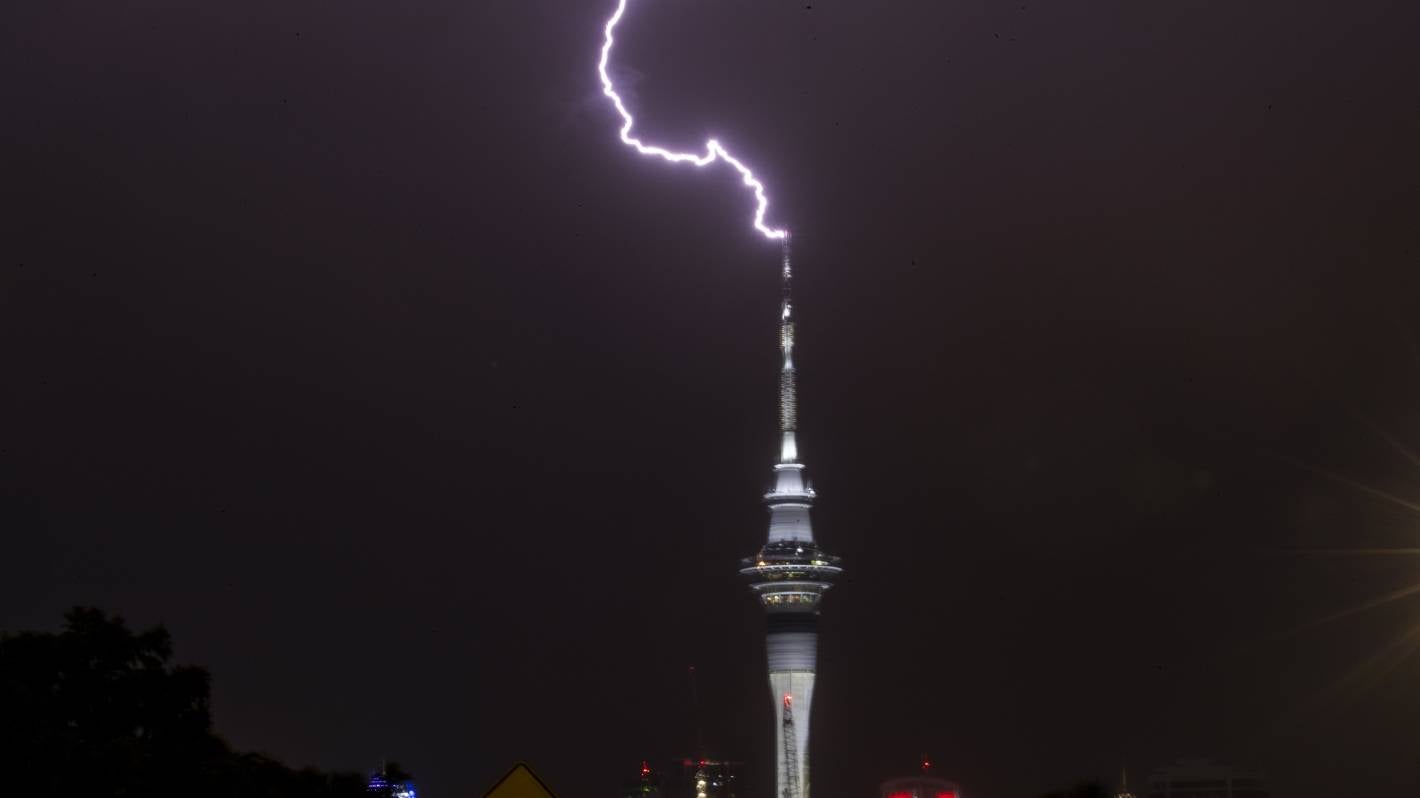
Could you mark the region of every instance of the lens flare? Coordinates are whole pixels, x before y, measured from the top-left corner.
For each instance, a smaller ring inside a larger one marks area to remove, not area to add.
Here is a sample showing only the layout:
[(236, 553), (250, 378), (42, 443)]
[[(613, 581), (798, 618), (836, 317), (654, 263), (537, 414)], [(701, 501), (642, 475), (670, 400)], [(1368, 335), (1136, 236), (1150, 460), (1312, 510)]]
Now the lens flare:
[[(1409, 624), (1401, 634), (1382, 646), (1318, 694), (1299, 711), (1336, 698), (1349, 691), (1358, 692), (1373, 687), (1420, 651), (1420, 624)], [(1420, 594), (1420, 582), (1402, 586), (1326, 614), (1268, 638), (1273, 641), (1293, 637), (1336, 622), (1409, 599)], [(1420, 515), (1420, 504), (1379, 487), (1341, 473), (1274, 452), (1264, 452), (1267, 456), (1357, 492)], [(1291, 550), (1292, 554), (1334, 557), (1413, 557), (1420, 554), (1420, 548), (1410, 547), (1383, 548), (1379, 547), (1305, 548)], [(1368, 427), (1393, 449), (1413, 464), (1420, 465), (1420, 458), (1397, 438), (1367, 419), (1362, 419)]]
[(617, 8), (604, 25), (604, 39), (598, 69), (604, 94), (611, 102), (622, 119), (620, 138), (623, 143), (645, 156), (654, 156), (674, 164), (687, 163), (703, 168), (719, 161), (727, 164), (740, 175), (742, 182), (755, 195), (756, 207), (752, 222), (755, 229), (766, 238), (777, 240), (787, 239), (788, 233), (786, 229), (770, 227), (765, 221), (768, 208), (768, 199), (765, 186), (744, 163), (732, 155), (714, 138), (708, 140), (703, 154), (688, 152), (675, 152), (659, 146), (646, 143), (632, 134), (634, 119), (616, 90), (607, 70), (615, 40), (614, 32), (624, 15), (629, 0), (618, 0)]
[(1407, 459), (1415, 466), (1420, 467), (1420, 456), (1405, 445), (1398, 439), (1368, 419), (1362, 420), (1374, 433)]
[(1416, 513), (1420, 513), (1420, 504), (1413, 502), (1389, 492), (1336, 472), (1315, 466), (1297, 459), (1271, 452), (1264, 452), (1269, 456), (1295, 467), (1329, 479), (1358, 491), (1386, 501)]

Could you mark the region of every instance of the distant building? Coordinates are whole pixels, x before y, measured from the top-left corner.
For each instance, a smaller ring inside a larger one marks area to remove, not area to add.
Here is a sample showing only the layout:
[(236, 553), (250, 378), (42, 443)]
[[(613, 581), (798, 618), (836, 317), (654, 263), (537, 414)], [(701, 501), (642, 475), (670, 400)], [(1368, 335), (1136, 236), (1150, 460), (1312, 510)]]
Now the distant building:
[(735, 798), (737, 786), (737, 763), (707, 759), (695, 759), (688, 758), (675, 761), (667, 771), (665, 798)]
[(924, 774), (890, 780), (879, 785), (880, 798), (963, 798), (961, 787), (952, 782)]
[(643, 761), (640, 770), (638, 778), (627, 783), (623, 791), (623, 798), (665, 798), (659, 774), (654, 773), (647, 762)]
[(1174, 764), (1156, 771), (1150, 776), (1146, 798), (1269, 798), (1270, 794), (1261, 776), (1256, 773), (1204, 760), (1181, 760)]
[(396, 766), (382, 767), (370, 775), (367, 785), (367, 794), (372, 798), (418, 798), (415, 785), (411, 777)]

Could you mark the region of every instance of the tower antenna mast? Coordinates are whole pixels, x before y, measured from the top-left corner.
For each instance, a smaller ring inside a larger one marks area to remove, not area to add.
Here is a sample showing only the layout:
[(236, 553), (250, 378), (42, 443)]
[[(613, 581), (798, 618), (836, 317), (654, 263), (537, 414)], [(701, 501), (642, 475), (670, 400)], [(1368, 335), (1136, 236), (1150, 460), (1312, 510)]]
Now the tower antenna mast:
[(702, 733), (698, 697), (696, 671), (695, 666), (691, 665), (688, 670), (694, 735), (695, 751), (696, 757), (702, 759), (706, 756)]
[(792, 299), (792, 271), (790, 245), (790, 238), (787, 234), (782, 241), (782, 257), (780, 343), (782, 358), (780, 381), (779, 417), (781, 437), (789, 436), (797, 430), (797, 406), (796, 371), (792, 357), (794, 342), (794, 323)]

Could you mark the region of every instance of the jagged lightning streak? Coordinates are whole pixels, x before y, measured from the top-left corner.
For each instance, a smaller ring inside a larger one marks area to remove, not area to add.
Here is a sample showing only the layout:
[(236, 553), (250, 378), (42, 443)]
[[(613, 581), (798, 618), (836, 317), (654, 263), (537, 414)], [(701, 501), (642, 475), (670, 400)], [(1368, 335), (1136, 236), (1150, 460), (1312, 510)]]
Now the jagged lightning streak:
[(604, 26), (604, 42), (598, 67), (604, 95), (610, 100), (623, 120), (620, 135), (621, 141), (644, 155), (656, 156), (672, 163), (689, 163), (701, 168), (720, 160), (726, 163), (739, 173), (745, 186), (754, 193), (757, 205), (753, 221), (754, 228), (768, 239), (787, 240), (788, 230), (768, 226), (765, 222), (768, 200), (764, 185), (747, 166), (724, 149), (716, 139), (708, 139), (704, 154), (674, 152), (658, 146), (647, 144), (632, 135), (634, 119), (617, 93), (608, 72), (608, 63), (614, 43), (614, 31), (624, 15), (629, 0), (618, 0), (617, 8)]

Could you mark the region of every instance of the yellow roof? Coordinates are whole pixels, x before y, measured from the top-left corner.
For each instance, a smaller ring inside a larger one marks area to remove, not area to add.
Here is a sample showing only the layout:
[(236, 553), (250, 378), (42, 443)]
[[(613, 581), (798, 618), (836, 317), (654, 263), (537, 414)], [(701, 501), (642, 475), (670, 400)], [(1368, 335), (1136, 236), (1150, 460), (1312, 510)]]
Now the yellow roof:
[(556, 798), (548, 788), (531, 770), (526, 764), (519, 762), (485, 794), (483, 798)]

